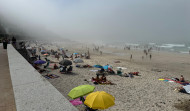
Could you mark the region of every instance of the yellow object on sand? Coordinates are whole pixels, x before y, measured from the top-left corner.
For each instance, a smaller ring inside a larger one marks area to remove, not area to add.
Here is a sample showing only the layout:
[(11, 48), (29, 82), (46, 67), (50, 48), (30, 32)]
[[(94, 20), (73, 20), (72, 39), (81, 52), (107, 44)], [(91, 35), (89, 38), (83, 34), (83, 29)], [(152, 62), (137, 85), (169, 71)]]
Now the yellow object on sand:
[(162, 81), (166, 79), (160, 79), (158, 80), (162, 80)]
[(93, 109), (106, 109), (116, 104), (114, 103), (115, 99), (112, 95), (111, 95), (103, 91), (98, 91), (96, 92), (90, 93), (86, 98), (84, 102), (84, 104)]

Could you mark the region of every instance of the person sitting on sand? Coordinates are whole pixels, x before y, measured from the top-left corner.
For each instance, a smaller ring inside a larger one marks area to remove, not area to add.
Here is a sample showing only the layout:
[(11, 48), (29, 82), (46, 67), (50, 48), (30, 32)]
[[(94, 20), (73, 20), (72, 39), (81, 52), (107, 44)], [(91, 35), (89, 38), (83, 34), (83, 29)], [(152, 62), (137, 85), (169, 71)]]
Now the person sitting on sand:
[(70, 66), (69, 67), (67, 70), (68, 73), (72, 72), (72, 68), (74, 67)]
[(102, 81), (100, 82), (106, 82), (107, 81), (105, 75), (103, 74), (100, 80)]
[(133, 76), (134, 75), (138, 76), (139, 72), (133, 72)]
[(55, 63), (54, 65), (54, 69), (58, 69), (58, 67)]
[(63, 67), (61, 67), (60, 70), (61, 73), (66, 73), (66, 71), (67, 67), (65, 66)]
[(101, 73), (104, 73), (105, 69), (104, 71), (104, 68), (100, 68), (102, 69), (98, 71)]
[(117, 75), (123, 76), (122, 75), (122, 69), (120, 67), (117, 71)]
[(176, 91), (183, 92), (181, 93), (186, 93), (190, 94), (190, 85), (187, 85), (185, 86), (178, 87), (174, 90)]
[(179, 81), (181, 82), (185, 82), (185, 80), (182, 74)]
[(99, 83), (100, 81), (99, 74), (95, 74), (97, 75), (96, 78), (92, 77), (92, 81)]
[(134, 77), (132, 72), (130, 72), (129, 75), (130, 78), (133, 78)]
[(125, 77), (129, 77), (130, 76), (126, 73), (124, 73)]
[(111, 74), (115, 74), (115, 72), (110, 68), (109, 67), (107, 72)]
[(40, 69), (37, 64), (34, 64), (34, 68), (37, 70)]

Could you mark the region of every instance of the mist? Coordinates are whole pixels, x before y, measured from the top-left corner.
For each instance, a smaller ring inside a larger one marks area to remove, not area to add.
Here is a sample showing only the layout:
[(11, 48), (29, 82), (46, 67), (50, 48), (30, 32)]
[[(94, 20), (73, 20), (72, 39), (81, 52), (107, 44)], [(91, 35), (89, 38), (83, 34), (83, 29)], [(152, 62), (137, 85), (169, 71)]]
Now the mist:
[(106, 42), (116, 42), (123, 41), (121, 42), (143, 43), (147, 42), (164, 43), (179, 43), (190, 42), (190, 11), (190, 2), (187, 0), (119, 0), (0, 0), (0, 17), (1, 23), (7, 30), (7, 32), (11, 33), (15, 31), (20, 32), (23, 34), (36, 38), (55, 38), (53, 39), (61, 38), (74, 40), (78, 41), (95, 42), (101, 41)]

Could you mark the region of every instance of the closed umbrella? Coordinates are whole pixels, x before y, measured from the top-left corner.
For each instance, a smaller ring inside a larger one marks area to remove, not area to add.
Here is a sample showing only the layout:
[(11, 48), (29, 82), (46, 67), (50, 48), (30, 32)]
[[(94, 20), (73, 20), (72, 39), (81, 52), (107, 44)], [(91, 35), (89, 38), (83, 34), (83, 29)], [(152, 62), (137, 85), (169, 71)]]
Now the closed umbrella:
[(83, 63), (84, 62), (81, 58), (77, 58), (73, 60), (73, 62), (78, 63)]
[(33, 63), (35, 64), (43, 64), (47, 62), (42, 60), (38, 60)]
[(85, 99), (84, 104), (93, 109), (106, 109), (114, 105), (115, 103), (114, 104), (115, 98), (113, 96), (103, 91), (99, 91), (91, 93), (86, 97), (86, 101)]
[(96, 86), (88, 85), (80, 85), (80, 86), (73, 88), (68, 94), (68, 96), (72, 98), (73, 99), (78, 98), (85, 95), (94, 91), (95, 87)]
[(65, 59), (60, 62), (59, 63), (60, 65), (67, 66), (72, 65), (72, 61)]

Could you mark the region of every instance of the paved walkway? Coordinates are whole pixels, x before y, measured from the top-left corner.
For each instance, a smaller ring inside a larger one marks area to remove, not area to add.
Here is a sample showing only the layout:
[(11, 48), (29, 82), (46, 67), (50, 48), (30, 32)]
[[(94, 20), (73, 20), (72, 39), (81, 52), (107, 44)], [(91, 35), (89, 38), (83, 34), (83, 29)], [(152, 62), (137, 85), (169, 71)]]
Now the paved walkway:
[(3, 49), (3, 47), (1, 43), (0, 46), (0, 111), (16, 111), (15, 102), (13, 90), (10, 74), (9, 69), (8, 59), (7, 54), (7, 50)]

